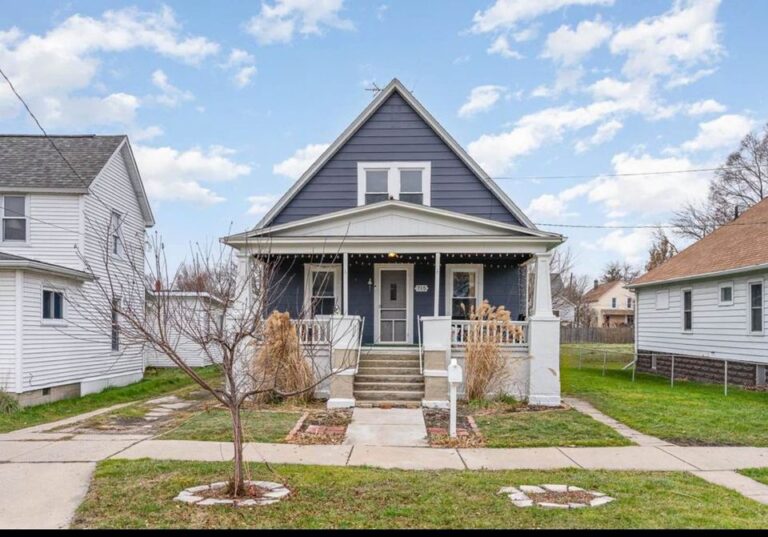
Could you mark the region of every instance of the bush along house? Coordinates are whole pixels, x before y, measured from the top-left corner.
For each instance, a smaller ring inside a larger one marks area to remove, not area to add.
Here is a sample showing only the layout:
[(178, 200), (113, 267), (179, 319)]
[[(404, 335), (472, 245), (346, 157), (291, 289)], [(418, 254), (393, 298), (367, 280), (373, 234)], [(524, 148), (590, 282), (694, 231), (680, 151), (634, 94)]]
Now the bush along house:
[(722, 226), (656, 268), (641, 276), (627, 286), (637, 293), (636, 325), (637, 370), (646, 372), (678, 378), (720, 383), (725, 382), (749, 386), (765, 385), (768, 360), (768, 341), (765, 316), (765, 282), (768, 271), (768, 198), (752, 207), (735, 220)]
[[(538, 405), (559, 405), (559, 320), (553, 315), (549, 269), (552, 249), (563, 241), (562, 236), (537, 229), (527, 217), (398, 80), (394, 78), (297, 181), (251, 231), (226, 237), (222, 241), (237, 249), (243, 275), (254, 256), (280, 271), (282, 287), (271, 300), (271, 309), (289, 312), (299, 325), (301, 344), (327, 343), (329, 365), (336, 371), (327, 388), (330, 407), (399, 403), (448, 406), (447, 367), (452, 356), (462, 361), (471, 334), (496, 342), (508, 361), (506, 374), (500, 390)], [(510, 311), (511, 322), (472, 320), (469, 313), (484, 301)], [(529, 267), (535, 278), (532, 312), (526, 311), (526, 274)]]

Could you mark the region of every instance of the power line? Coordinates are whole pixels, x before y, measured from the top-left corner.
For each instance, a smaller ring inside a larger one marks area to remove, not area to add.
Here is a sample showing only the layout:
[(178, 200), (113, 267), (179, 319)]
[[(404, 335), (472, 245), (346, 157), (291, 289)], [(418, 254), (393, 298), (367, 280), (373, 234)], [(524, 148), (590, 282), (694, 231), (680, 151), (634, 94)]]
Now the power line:
[[(685, 226), (668, 224), (649, 224), (627, 225), (609, 225), (587, 224), (568, 224), (546, 223), (533, 223), (538, 227), (554, 227), (584, 229), (672, 229), (683, 229)], [(746, 222), (738, 222), (734, 221), (722, 225), (715, 229), (718, 229), (729, 226), (740, 226), (763, 225), (768, 225), (768, 221)]]
[(611, 173), (604, 173), (577, 175), (542, 175), (520, 176), (501, 176), (491, 177), (495, 180), (545, 180), (568, 179), (581, 179), (603, 177), (622, 177), (647, 176), (706, 172), (717, 171), (723, 169), (743, 169), (747, 167), (743, 166), (728, 165), (724, 165), (716, 168), (702, 168), (645, 172)]

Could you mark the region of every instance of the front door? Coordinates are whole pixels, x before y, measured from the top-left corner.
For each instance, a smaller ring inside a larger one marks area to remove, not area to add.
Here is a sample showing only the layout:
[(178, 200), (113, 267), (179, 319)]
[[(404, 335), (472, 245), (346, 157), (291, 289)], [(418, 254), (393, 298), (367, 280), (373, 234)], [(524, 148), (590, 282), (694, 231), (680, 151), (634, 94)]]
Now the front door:
[(411, 343), (411, 326), (410, 267), (406, 265), (398, 266), (380, 266), (377, 270), (376, 309), (375, 313), (376, 321), (376, 342), (388, 344), (401, 343)]

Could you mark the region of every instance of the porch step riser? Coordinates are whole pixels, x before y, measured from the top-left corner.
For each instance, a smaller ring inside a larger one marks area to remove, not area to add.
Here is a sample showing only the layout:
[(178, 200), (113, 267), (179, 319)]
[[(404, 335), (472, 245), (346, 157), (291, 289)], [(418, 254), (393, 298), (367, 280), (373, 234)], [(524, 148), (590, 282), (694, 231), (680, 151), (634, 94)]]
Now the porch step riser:
[(423, 391), (385, 391), (354, 391), (354, 398), (363, 401), (421, 401), (424, 395)]
[(389, 382), (398, 383), (424, 383), (423, 375), (415, 374), (364, 374), (358, 373), (355, 377), (355, 383), (385, 383)]
[(391, 391), (410, 392), (417, 392), (424, 393), (424, 384), (423, 383), (359, 383), (355, 382), (354, 386), (354, 390), (361, 391), (372, 391), (387, 392)]
[(360, 360), (375, 360), (398, 361), (419, 361), (419, 357), (418, 353), (413, 355), (391, 354), (371, 354), (361, 353)]
[(412, 367), (419, 368), (420, 364), (419, 360), (390, 360), (376, 359), (378, 360), (361, 359), (359, 363), (360, 367), (366, 366), (371, 367)]
[(411, 368), (407, 367), (365, 367), (361, 365), (358, 370), (358, 376), (377, 376), (381, 375), (385, 376), (390, 375), (417, 375), (421, 377), (420, 369), (416, 367)]

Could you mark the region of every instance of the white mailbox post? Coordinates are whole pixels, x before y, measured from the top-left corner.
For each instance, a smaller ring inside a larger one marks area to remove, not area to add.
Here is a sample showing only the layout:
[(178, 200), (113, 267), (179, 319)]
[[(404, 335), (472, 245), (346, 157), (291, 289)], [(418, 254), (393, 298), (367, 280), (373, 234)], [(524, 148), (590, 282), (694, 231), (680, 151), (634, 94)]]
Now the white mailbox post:
[(461, 383), (463, 374), (462, 369), (458, 364), (456, 359), (452, 357), (448, 370), (448, 377), (450, 393), (450, 425), (449, 432), (451, 437), (455, 438), (457, 435), (456, 425), (457, 419), (457, 388)]

